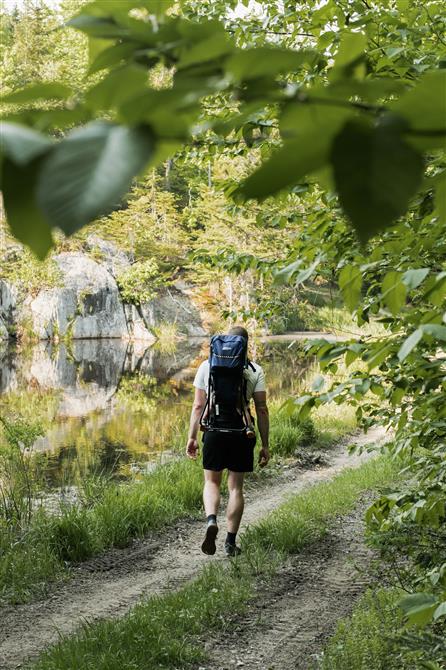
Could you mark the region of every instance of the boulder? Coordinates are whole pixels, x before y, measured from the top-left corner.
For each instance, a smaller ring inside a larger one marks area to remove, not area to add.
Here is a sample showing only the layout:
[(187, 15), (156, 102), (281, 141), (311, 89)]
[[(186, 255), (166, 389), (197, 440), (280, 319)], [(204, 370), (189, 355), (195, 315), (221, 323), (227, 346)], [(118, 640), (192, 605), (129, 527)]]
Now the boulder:
[(147, 343), (145, 344), (153, 343), (156, 339), (153, 333), (146, 327), (143, 316), (141, 312), (141, 308), (131, 304), (124, 304), (124, 310), (127, 322), (129, 337), (133, 340), (141, 340)]
[(203, 327), (200, 312), (194, 304), (184, 288), (182, 291), (175, 287), (171, 287), (160, 291), (154, 299), (147, 303), (141, 304), (141, 311), (146, 327), (150, 330), (156, 329), (166, 323), (176, 325), (179, 334), (189, 336), (201, 337), (206, 335), (206, 331)]
[(28, 296), (23, 303), (20, 316), (21, 328), (25, 327), (40, 339), (62, 338), (67, 336), (71, 338), (128, 338), (128, 329), (123, 305), (115, 279), (105, 267), (82, 253), (65, 252), (55, 256), (54, 259), (62, 275), (62, 286), (42, 290), (36, 297)]
[(94, 234), (89, 234), (85, 241), (85, 249), (96, 256), (96, 260), (106, 267), (107, 271), (111, 273), (115, 277), (128, 268), (131, 264), (130, 254), (119, 248), (112, 242), (105, 240)]
[(0, 280), (0, 339), (8, 339), (15, 330), (15, 321), (17, 302), (17, 296), (15, 288), (5, 280)]

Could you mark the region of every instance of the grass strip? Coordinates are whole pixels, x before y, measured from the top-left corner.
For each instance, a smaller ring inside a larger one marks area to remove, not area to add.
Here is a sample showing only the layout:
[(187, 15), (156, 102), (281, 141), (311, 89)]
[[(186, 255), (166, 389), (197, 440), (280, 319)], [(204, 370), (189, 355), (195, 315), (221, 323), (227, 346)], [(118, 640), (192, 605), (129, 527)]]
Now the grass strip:
[[(99, 496), (84, 505), (66, 505), (57, 516), (41, 510), (35, 513), (30, 525), (19, 532), (0, 533), (0, 600), (16, 603), (25, 601), (35, 593), (44, 592), (48, 583), (67, 574), (66, 569), (67, 564), (83, 561), (112, 547), (123, 547), (129, 544), (133, 538), (146, 536), (148, 532), (161, 528), (182, 518), (199, 515), (202, 505), (202, 470), (199, 464), (183, 458), (161, 466), (140, 480), (123, 485), (109, 483), (102, 488)], [(285, 417), (273, 406), (272, 416), (271, 447), (273, 460), (293, 455), (297, 448), (317, 444), (320, 433), (319, 426), (316, 430), (311, 421), (300, 423), (293, 417)], [(327, 417), (324, 417), (324, 447), (340, 438), (340, 431), (351, 432), (353, 426), (348, 421), (343, 428), (337, 425), (331, 440), (327, 438)], [(251, 479), (271, 477), (275, 469), (255, 473)]]
[[(395, 588), (382, 588), (367, 591), (356, 604), (351, 615), (340, 621), (334, 634), (330, 639), (323, 652), (317, 666), (319, 670), (344, 670), (348, 668), (352, 670), (413, 670), (417, 668), (429, 668), (433, 670), (440, 670), (445, 667), (442, 663), (446, 662), (445, 624), (440, 623), (425, 629), (413, 629), (402, 637), (401, 633), (404, 623), (403, 613), (398, 604), (402, 591)], [(404, 643), (404, 636), (409, 643)]]
[(345, 514), (354, 507), (360, 492), (375, 488), (386, 482), (390, 482), (395, 476), (397, 469), (396, 463), (388, 458), (381, 457), (367, 461), (358, 468), (345, 470), (330, 481), (320, 483), (301, 494), (293, 497), (245, 533), (244, 540), (245, 549), (256, 546), (292, 554), (298, 552), (309, 543), (321, 538), (327, 531), (334, 516)]
[[(356, 468), (344, 471), (330, 482), (318, 484), (306, 492), (295, 496), (248, 532), (244, 538), (245, 553), (238, 559), (226, 564), (217, 562), (204, 569), (196, 580), (172, 595), (149, 598), (120, 620), (103, 621), (84, 627), (75, 635), (65, 638), (42, 655), (32, 668), (38, 670), (149, 670), (184, 668), (205, 659), (206, 654), (198, 637), (211, 629), (230, 626), (232, 618), (246, 609), (248, 599), (254, 595), (257, 576), (271, 577), (287, 554), (296, 552), (323, 535), (334, 516), (353, 510), (360, 492), (388, 483), (396, 474), (396, 465), (383, 456)], [(286, 533), (291, 533), (291, 541), (286, 540)]]

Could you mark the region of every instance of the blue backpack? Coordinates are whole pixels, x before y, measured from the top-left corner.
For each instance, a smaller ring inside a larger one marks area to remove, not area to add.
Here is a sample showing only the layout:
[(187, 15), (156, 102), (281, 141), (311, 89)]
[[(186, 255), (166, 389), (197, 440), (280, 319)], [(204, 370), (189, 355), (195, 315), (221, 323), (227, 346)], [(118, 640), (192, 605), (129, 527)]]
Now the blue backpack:
[(216, 335), (211, 338), (210, 346), (208, 391), (206, 404), (200, 419), (200, 423), (203, 430), (223, 432), (244, 432), (252, 423), (252, 418), (249, 413), (246, 391), (246, 380), (244, 372), (249, 366), (255, 370), (247, 355), (247, 339), (239, 335)]

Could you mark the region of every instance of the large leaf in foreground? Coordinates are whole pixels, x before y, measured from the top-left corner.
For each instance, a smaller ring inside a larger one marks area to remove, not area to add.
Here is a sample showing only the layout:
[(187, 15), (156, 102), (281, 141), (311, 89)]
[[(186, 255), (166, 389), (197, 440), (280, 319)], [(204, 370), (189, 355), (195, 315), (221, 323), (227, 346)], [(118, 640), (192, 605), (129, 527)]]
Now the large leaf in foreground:
[(46, 82), (42, 83), (34, 84), (1, 97), (1, 103), (16, 104), (26, 104), (35, 102), (41, 100), (64, 100), (72, 95), (73, 91), (71, 88), (61, 83), (55, 82)]
[(365, 242), (378, 231), (386, 228), (407, 210), (410, 198), (415, 194), (421, 182), (423, 174), (423, 159), (415, 149), (405, 143), (398, 128), (391, 125), (374, 127), (364, 122), (353, 120), (346, 122), (344, 127), (334, 140), (332, 150), (332, 161), (336, 186), (342, 206), (349, 217), (361, 240)]
[(33, 130), (19, 124), (4, 122), (1, 126), (0, 156), (5, 156), (11, 159), (14, 163), (23, 165), (30, 161), (37, 156), (49, 150), (53, 142), (47, 137)]
[(2, 189), (8, 224), (14, 236), (23, 243), (29, 246), (41, 260), (45, 257), (52, 245), (51, 229), (37, 205), (35, 197), (35, 189), (38, 173), (42, 158), (38, 158), (25, 165), (18, 165), (12, 161), (7, 159), (4, 164)]
[(130, 128), (103, 122), (95, 122), (73, 131), (56, 146), (44, 163), (38, 183), (38, 201), (51, 225), (61, 228), (65, 233), (70, 234), (94, 219), (111, 211), (128, 191), (132, 180), (146, 165), (154, 152), (155, 144), (152, 132), (146, 127)]
[(298, 139), (287, 142), (284, 146), (273, 154), (271, 158), (254, 173), (235, 191), (234, 196), (243, 199), (257, 198), (262, 199), (276, 193), (285, 188), (295, 184), (306, 175), (325, 165), (327, 158), (327, 143), (324, 135), (312, 138)]

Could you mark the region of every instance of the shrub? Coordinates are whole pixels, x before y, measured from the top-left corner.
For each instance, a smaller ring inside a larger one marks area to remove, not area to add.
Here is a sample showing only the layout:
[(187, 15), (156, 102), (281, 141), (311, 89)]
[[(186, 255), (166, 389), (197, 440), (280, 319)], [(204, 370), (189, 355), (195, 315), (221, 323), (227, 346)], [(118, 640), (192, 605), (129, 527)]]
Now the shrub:
[(272, 422), (270, 434), (271, 450), (273, 454), (284, 456), (292, 456), (298, 447), (305, 446), (316, 440), (316, 433), (312, 420), (308, 419), (299, 424), (293, 416), (287, 417), (282, 416), (277, 422), (273, 420)]
[(143, 303), (148, 302), (154, 298), (158, 290), (164, 285), (166, 285), (166, 278), (161, 272), (157, 262), (152, 258), (136, 263), (120, 274), (117, 278), (117, 282), (123, 302), (139, 305)]

